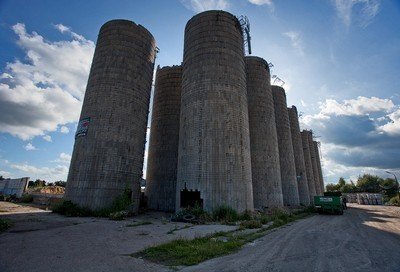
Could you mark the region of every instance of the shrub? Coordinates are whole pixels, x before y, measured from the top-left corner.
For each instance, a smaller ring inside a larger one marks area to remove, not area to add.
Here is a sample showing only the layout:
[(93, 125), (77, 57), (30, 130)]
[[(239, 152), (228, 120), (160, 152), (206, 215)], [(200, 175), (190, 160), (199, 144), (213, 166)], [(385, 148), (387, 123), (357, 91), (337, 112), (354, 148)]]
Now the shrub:
[(25, 194), (21, 197), (20, 202), (25, 203), (29, 203), (33, 202), (33, 196), (28, 194)]
[(240, 223), (240, 228), (243, 229), (254, 229), (261, 228), (262, 226), (262, 224), (260, 220), (247, 220), (249, 221), (244, 221)]
[(64, 201), (60, 203), (55, 205), (52, 212), (67, 216), (68, 217), (73, 217), (90, 216), (93, 214), (92, 213), (89, 209), (85, 208), (83, 208), (75, 204), (70, 201)]
[(1, 232), (5, 231), (12, 226), (12, 222), (10, 220), (6, 219), (1, 219), (0, 217), (0, 232)]
[(392, 205), (396, 206), (400, 206), (400, 198), (397, 194), (397, 196), (393, 197), (389, 200), (389, 204)]
[(113, 212), (109, 214), (109, 218), (110, 220), (114, 220), (118, 221), (120, 220), (124, 220), (124, 218), (128, 216), (128, 212), (124, 211), (116, 211), (118, 212)]
[(214, 210), (212, 214), (214, 220), (219, 221), (233, 222), (239, 220), (239, 216), (237, 212), (232, 208), (228, 206), (222, 205)]

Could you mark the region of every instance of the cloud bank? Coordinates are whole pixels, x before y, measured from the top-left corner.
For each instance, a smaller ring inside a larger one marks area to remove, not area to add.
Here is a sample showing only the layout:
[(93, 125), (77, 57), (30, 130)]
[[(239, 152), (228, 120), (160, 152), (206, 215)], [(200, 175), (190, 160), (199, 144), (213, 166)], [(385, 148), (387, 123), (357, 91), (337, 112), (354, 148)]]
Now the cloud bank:
[(68, 36), (69, 40), (65, 40), (53, 42), (46, 40), (36, 32), (28, 33), (24, 24), (19, 23), (11, 27), (18, 37), (17, 45), (25, 52), (25, 61), (16, 60), (12, 63), (8, 63), (0, 77), (0, 132), (7, 133), (25, 140), (29, 140), (36, 136), (44, 136), (47, 132), (56, 131), (58, 127), (78, 120), (95, 45), (92, 41), (86, 39), (82, 36), (73, 32), (67, 27), (60, 24), (53, 26), (60, 32)]

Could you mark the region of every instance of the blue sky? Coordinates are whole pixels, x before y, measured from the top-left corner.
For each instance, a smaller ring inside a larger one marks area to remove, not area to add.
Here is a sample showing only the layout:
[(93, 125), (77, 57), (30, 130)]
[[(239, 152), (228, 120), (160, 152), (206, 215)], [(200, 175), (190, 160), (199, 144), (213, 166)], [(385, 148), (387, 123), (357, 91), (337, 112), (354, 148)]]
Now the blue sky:
[(98, 31), (101, 25), (111, 19), (119, 18), (130, 19), (146, 27), (154, 36), (160, 49), (155, 65), (161, 66), (178, 64), (182, 61), (184, 28), (187, 21), (198, 12), (209, 9), (224, 9), (238, 16), (245, 15), (250, 19), (253, 55), (260, 56), (273, 63), (272, 74), (284, 80), (289, 105), (295, 104), (301, 113), (301, 124), (303, 128), (312, 128), (322, 145), (323, 170), (326, 183), (336, 181), (341, 176), (354, 179), (361, 173), (371, 173), (386, 176), (385, 170), (400, 174), (400, 2), (395, 0), (316, 0), (300, 1), (254, 0), (109, 1), (40, 0), (36, 1), (0, 0), (0, 175), (7, 177), (29, 176), (33, 179), (39, 178), (51, 181), (66, 179), (73, 146), (76, 123), (79, 116), (86, 83)]

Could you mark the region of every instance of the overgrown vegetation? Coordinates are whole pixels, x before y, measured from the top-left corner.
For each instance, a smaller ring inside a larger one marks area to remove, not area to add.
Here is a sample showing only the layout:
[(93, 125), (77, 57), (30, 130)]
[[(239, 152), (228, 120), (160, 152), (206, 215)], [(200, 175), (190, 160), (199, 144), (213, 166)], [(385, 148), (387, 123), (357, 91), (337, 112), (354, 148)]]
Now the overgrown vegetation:
[(0, 233), (5, 231), (11, 227), (12, 227), (13, 224), (12, 223), (9, 219), (4, 219), (0, 218)]
[[(260, 214), (252, 215), (248, 213), (241, 217), (247, 219), (241, 222), (239, 230), (246, 228), (255, 229), (259, 229), (249, 233), (245, 233), (236, 231), (226, 232), (221, 232), (201, 238), (190, 239), (179, 239), (157, 246), (148, 248), (140, 252), (130, 255), (134, 257), (142, 257), (151, 261), (171, 266), (188, 265), (194, 265), (209, 259), (231, 253), (239, 249), (245, 244), (261, 237), (268, 233), (272, 229), (304, 217), (314, 212), (313, 209), (305, 208), (294, 213), (290, 213), (283, 210), (275, 210), (267, 214)], [(240, 220), (241, 216), (228, 207), (222, 207), (213, 212), (213, 216), (221, 220)], [(262, 228), (262, 225), (268, 222), (274, 222), (267, 227)]]
[(389, 178), (384, 179), (375, 175), (366, 174), (359, 176), (355, 185), (353, 181), (347, 184), (344, 178), (340, 178), (337, 184), (330, 184), (326, 185), (326, 190), (329, 192), (339, 191), (343, 193), (356, 193), (360, 192), (375, 193), (382, 193), (389, 198), (390, 198), (396, 195), (398, 191), (398, 185), (395, 179)]
[(397, 194), (397, 196), (392, 197), (388, 202), (389, 205), (400, 206), (400, 198)]
[(29, 194), (24, 194), (19, 201), (23, 203), (29, 203), (33, 202), (33, 196)]
[(111, 207), (103, 209), (93, 211), (89, 209), (75, 204), (70, 201), (63, 201), (62, 203), (58, 204), (53, 207), (53, 212), (61, 214), (70, 217), (84, 217), (88, 216), (103, 217), (108, 217), (112, 220), (122, 220), (129, 215), (128, 211), (131, 205), (133, 204), (131, 200), (131, 190), (126, 189), (123, 193), (115, 199)]

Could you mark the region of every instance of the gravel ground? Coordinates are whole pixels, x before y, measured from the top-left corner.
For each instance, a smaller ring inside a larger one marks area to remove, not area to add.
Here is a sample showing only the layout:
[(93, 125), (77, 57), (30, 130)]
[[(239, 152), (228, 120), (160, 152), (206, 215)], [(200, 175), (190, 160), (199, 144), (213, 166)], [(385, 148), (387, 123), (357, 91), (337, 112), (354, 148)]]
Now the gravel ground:
[[(0, 218), (10, 218), (15, 225), (5, 233), (0, 234), (0, 271), (116, 271), (171, 271), (169, 268), (127, 255), (147, 247), (173, 240), (179, 237), (193, 238), (219, 231), (234, 230), (235, 226), (212, 225), (188, 226), (184, 223), (167, 222), (168, 214), (152, 212), (122, 221), (114, 221), (96, 218), (68, 218), (35, 208), (8, 203), (0, 202)], [(195, 266), (182, 268), (181, 271), (332, 271), (400, 271), (400, 207), (350, 205), (344, 216), (332, 215), (316, 215), (293, 223), (278, 229), (247, 245), (236, 253), (207, 261)], [(126, 225), (149, 220), (153, 224), (131, 227)], [(166, 234), (173, 229), (179, 229), (170, 234)]]

